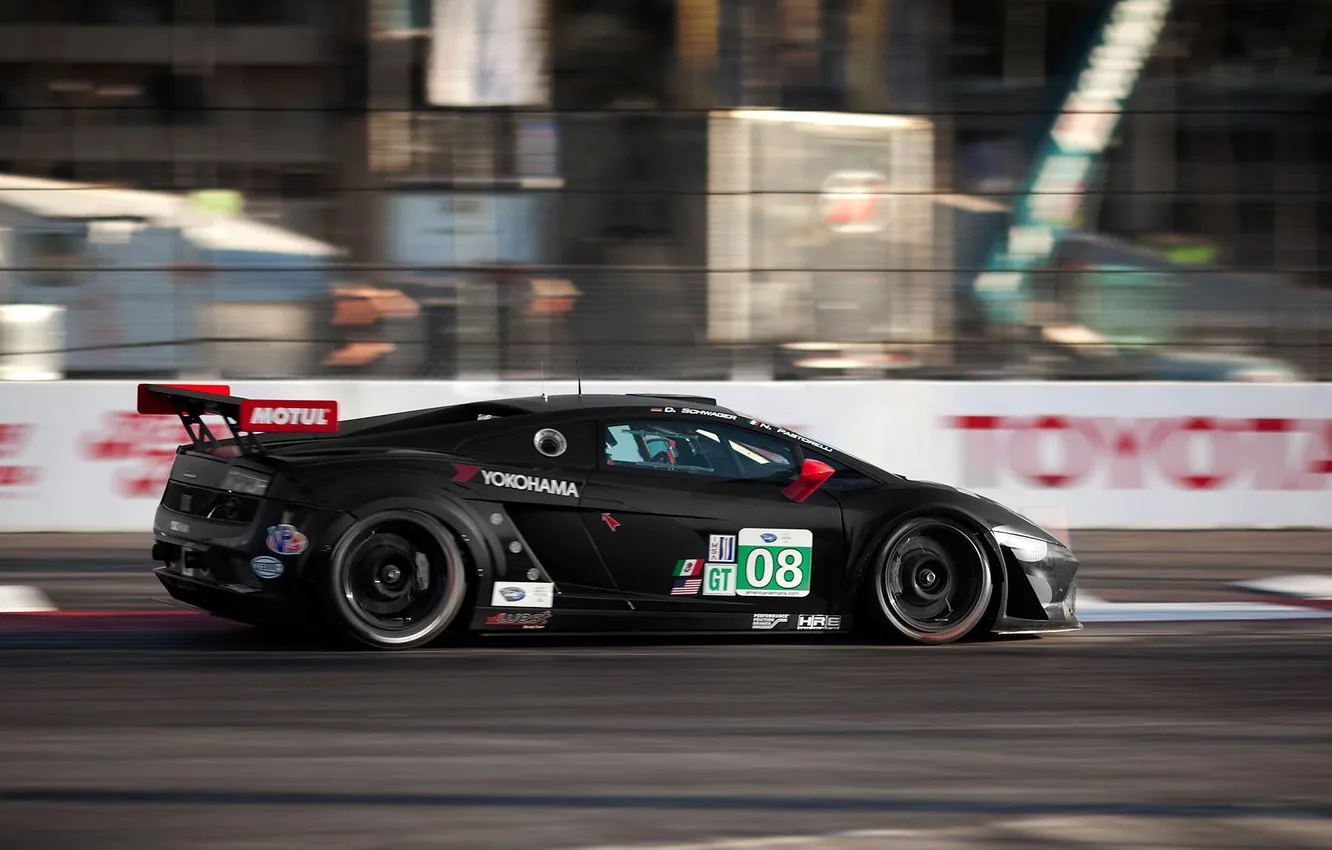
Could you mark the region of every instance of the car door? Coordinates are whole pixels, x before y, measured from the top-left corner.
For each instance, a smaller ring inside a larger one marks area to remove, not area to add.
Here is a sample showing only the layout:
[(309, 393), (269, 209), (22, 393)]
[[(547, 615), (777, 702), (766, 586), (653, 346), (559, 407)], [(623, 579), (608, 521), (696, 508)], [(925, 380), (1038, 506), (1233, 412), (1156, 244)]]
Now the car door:
[[(477, 436), (462, 443), (458, 450), (475, 461), (453, 478), (456, 484), (465, 476), (467, 487), (501, 507), (539, 565), (538, 580), (555, 582), (562, 607), (595, 610), (626, 611), (630, 608), (603, 563), (586, 529), (578, 505), (587, 476), (597, 465), (597, 420), (590, 418), (573, 418), (561, 421), (545, 421)], [(497, 578), (513, 582), (537, 580), (523, 572), (509, 572), (502, 563)], [(497, 536), (504, 539), (505, 521), (496, 514), (491, 517)], [(532, 489), (529, 478), (553, 483), (556, 487)], [(511, 555), (508, 559), (523, 566), (528, 556), (520, 558)], [(553, 441), (543, 451), (543, 440)]]
[(798, 504), (782, 493), (798, 472), (802, 455), (796, 444), (739, 425), (683, 416), (651, 418), (643, 417), (602, 421), (602, 460), (588, 477), (581, 504), (588, 530), (617, 585), (637, 611), (793, 615), (772, 620), (776, 627), (794, 627), (797, 614), (832, 613), (839, 598), (844, 570), (843, 529), (840, 505), (832, 495), (818, 490)]

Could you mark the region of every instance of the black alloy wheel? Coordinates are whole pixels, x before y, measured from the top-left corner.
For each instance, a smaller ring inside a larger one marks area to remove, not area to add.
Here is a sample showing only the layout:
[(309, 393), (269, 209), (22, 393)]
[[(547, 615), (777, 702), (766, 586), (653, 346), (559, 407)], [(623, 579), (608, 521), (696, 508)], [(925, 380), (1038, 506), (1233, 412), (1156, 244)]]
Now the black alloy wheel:
[(334, 619), (341, 630), (364, 644), (383, 649), (405, 649), (425, 644), (447, 629), (460, 611), (466, 592), (462, 554), (452, 533), (431, 516), (411, 511), (386, 511), (358, 521), (341, 537), (331, 557), (330, 584)]
[(873, 577), (879, 612), (890, 627), (905, 639), (923, 644), (944, 644), (959, 640), (971, 633), (987, 616), (994, 594), (994, 577), (990, 561), (976, 535), (951, 519), (919, 518), (908, 521), (891, 535), (881, 551)]

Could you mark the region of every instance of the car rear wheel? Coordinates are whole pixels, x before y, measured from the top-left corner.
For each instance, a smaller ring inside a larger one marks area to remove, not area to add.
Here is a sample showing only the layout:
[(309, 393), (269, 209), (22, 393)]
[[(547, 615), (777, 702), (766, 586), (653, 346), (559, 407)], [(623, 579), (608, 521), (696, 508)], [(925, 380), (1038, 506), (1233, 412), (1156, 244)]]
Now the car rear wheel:
[(994, 596), (994, 577), (990, 560), (975, 535), (957, 522), (943, 518), (918, 518), (909, 521), (893, 532), (880, 551), (873, 577), (877, 611), (896, 634), (913, 642), (933, 645), (955, 642), (973, 632), (988, 616)]
[(340, 539), (332, 552), (328, 588), (334, 624), (352, 639), (379, 649), (404, 649), (420, 646), (439, 636), (454, 621), (462, 607), (466, 592), (463, 556), (452, 533), (434, 518), (414, 511), (385, 511), (357, 521)]

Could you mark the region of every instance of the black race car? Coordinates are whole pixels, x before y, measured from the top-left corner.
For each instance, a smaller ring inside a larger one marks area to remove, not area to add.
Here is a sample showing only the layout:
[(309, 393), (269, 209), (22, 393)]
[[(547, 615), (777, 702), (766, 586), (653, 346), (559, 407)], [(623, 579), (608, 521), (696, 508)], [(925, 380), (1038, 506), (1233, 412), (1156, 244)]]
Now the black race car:
[(860, 627), (884, 636), (941, 645), (974, 633), (1075, 631), (1076, 557), (1047, 531), (993, 501), (943, 485), (905, 479), (799, 434), (718, 406), (714, 399), (671, 395), (570, 395), (477, 402), (339, 422), (334, 402), (249, 400), (229, 396), (228, 389), (140, 385), (139, 412), (179, 415), (192, 440), (178, 449), (154, 524), (156, 574), (175, 601), (247, 623), (323, 628), (381, 649), (417, 647), (450, 632), (838, 632)]

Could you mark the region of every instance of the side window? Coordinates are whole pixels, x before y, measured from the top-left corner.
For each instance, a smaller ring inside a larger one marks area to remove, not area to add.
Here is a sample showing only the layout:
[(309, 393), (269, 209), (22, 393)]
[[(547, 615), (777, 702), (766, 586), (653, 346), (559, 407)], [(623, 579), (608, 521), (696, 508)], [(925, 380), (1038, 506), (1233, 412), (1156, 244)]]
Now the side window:
[(603, 461), (608, 468), (632, 468), (728, 478), (761, 479), (786, 477), (798, 464), (795, 449), (784, 441), (731, 426), (710, 422), (683, 422), (663, 419), (609, 424), (603, 431)]

